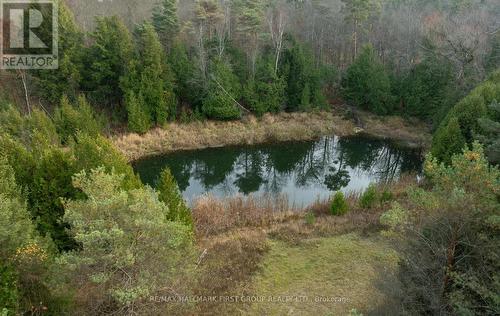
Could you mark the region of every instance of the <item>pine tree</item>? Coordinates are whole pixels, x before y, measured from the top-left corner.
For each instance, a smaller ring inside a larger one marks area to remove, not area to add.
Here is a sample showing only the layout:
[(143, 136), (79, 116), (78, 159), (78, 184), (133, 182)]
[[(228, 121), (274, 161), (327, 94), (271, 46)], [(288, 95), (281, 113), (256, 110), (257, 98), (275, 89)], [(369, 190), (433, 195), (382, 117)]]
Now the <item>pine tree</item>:
[(39, 87), (39, 91), (42, 97), (49, 102), (54, 104), (58, 102), (64, 94), (72, 98), (76, 98), (80, 86), (82, 67), (83, 38), (83, 34), (78, 27), (71, 12), (63, 1), (58, 0), (58, 21), (59, 25), (58, 42), (59, 47), (58, 52), (58, 70), (34, 70), (33, 73), (36, 78), (36, 82)]
[(500, 163), (500, 105), (496, 100), (491, 104), (489, 105), (490, 117), (486, 118), (479, 118), (480, 131), (476, 137), (485, 147), (485, 152), (488, 157), (489, 161), (496, 164)]
[(345, 100), (355, 105), (371, 111), (380, 115), (390, 114), (393, 110), (394, 105), (394, 101), (391, 90), (391, 85), (389, 77), (383, 65), (377, 59), (375, 51), (371, 45), (367, 45), (352, 65), (348, 69), (342, 81), (342, 89)]
[(170, 51), (171, 48), (179, 31), (179, 20), (177, 14), (177, 0), (163, 0), (160, 4), (154, 8), (152, 22), (155, 29), (159, 36), (161, 42), (166, 50), (166, 51)]
[(132, 190), (123, 190), (121, 183), (123, 176), (113, 173), (109, 174), (100, 168), (89, 172), (82, 172), (74, 176), (73, 185), (82, 191), (88, 199), (81, 200), (64, 200), (65, 211), (64, 220), (70, 223), (70, 232), (75, 238), (79, 245), (78, 251), (64, 253), (61, 257), (61, 267), (65, 269), (73, 282), (70, 287), (79, 291), (91, 287), (95, 289), (96, 300), (109, 303), (118, 314), (133, 314), (139, 309), (148, 315), (159, 311), (154, 307), (146, 309), (152, 305), (147, 302), (149, 297), (164, 290), (165, 286), (173, 284), (177, 287), (185, 281), (187, 272), (190, 271), (193, 251), (192, 234), (191, 229), (181, 223), (169, 221), (166, 217), (169, 208), (158, 199), (157, 193), (149, 187)]
[(311, 108), (311, 91), (308, 83), (306, 83), (304, 88), (302, 92), (301, 101), (299, 108), (302, 111), (309, 111)]
[(96, 28), (91, 37), (94, 41), (87, 56), (87, 73), (84, 81), (86, 85), (85, 89), (91, 92), (93, 99), (99, 104), (115, 105), (122, 104), (125, 95), (127, 91), (124, 92), (120, 84), (126, 74), (134, 56), (134, 48), (131, 34), (130, 33), (120, 18), (114, 16), (112, 17), (103, 17), (97, 18), (97, 23)]
[(165, 123), (167, 119), (174, 116), (176, 112), (177, 102), (173, 90), (173, 74), (166, 62), (166, 57), (157, 35), (152, 25), (146, 22), (138, 31), (140, 37), (139, 42), (140, 85), (138, 93), (142, 94), (145, 105), (150, 106), (150, 112), (152, 120), (157, 124), (161, 125)]
[(217, 60), (212, 63), (208, 93), (207, 97), (203, 101), (202, 112), (211, 119), (230, 120), (241, 118), (241, 111), (235, 101), (240, 98), (241, 90), (238, 79), (234, 74), (230, 66), (225, 62), (221, 60)]
[(135, 93), (132, 90), (126, 98), (126, 105), (128, 117), (128, 126), (130, 131), (141, 134), (147, 132), (151, 127), (151, 118), (149, 112), (144, 103), (144, 99), (140, 93), (137, 97)]
[(307, 81), (306, 66), (306, 60), (301, 46), (295, 42), (293, 42), (293, 46), (285, 52), (283, 60), (282, 72), (287, 81), (286, 92), (287, 100), (286, 104), (289, 111), (295, 111), (299, 109), (301, 104), (304, 89)]
[(359, 32), (362, 31), (362, 26), (365, 21), (369, 18), (372, 13), (377, 11), (377, 2), (373, 0), (341, 0), (344, 5), (343, 10), (345, 14), (345, 18), (346, 22), (351, 23), (353, 27), (353, 37), (354, 58), (356, 58), (358, 53), (359, 41)]
[(188, 226), (192, 227), (192, 219), (191, 212), (186, 205), (184, 200), (179, 190), (178, 185), (169, 168), (164, 168), (160, 175), (157, 191), (158, 190), (159, 199), (167, 205), (169, 209), (168, 213), (167, 218), (172, 221), (177, 221), (182, 223)]
[(449, 164), (453, 155), (460, 153), (464, 148), (467, 144), (462, 132), (460, 125), (457, 118), (452, 118), (446, 127), (439, 130), (434, 137), (433, 142), (432, 151), (432, 155), (441, 161), (445, 163)]

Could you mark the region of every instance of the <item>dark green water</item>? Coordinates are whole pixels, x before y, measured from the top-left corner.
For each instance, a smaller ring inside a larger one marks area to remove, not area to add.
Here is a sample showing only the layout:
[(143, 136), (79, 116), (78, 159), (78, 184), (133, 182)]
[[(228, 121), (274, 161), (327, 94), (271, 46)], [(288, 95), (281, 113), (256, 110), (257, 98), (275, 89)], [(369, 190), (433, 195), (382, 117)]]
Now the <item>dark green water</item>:
[(236, 195), (286, 194), (292, 203), (305, 206), (315, 201), (318, 197), (326, 198), (334, 191), (362, 191), (372, 182), (388, 182), (397, 180), (403, 172), (420, 172), (422, 164), (421, 151), (398, 146), (390, 142), (358, 136), (349, 138), (325, 137), (317, 141), (285, 143), (250, 146), (231, 147), (180, 152), (148, 158), (135, 163), (134, 167), (144, 182), (154, 187), (162, 168), (168, 166), (172, 171), (186, 200), (191, 201), (203, 194), (210, 193), (218, 197), (224, 197)]

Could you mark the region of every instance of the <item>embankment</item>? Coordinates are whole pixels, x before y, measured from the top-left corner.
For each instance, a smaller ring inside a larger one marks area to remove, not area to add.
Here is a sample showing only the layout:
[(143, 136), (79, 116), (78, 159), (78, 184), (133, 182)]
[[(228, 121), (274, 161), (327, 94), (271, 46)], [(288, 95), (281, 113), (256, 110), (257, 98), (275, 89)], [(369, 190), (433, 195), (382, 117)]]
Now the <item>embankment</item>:
[(132, 133), (112, 136), (113, 142), (127, 157), (131, 161), (154, 155), (183, 150), (189, 150), (236, 145), (245, 145), (289, 141), (305, 141), (312, 140), (325, 135), (351, 136), (361, 132), (376, 137), (393, 139), (415, 147), (427, 147), (431, 138), (429, 127), (419, 122), (408, 122), (399, 117), (379, 117), (365, 113), (361, 113), (364, 124), (362, 130), (352, 121), (332, 112), (315, 112), (313, 113), (282, 113), (274, 115), (269, 114), (259, 119), (248, 117), (240, 121), (226, 122), (200, 121), (184, 124), (172, 123), (162, 128), (156, 128), (142, 135)]

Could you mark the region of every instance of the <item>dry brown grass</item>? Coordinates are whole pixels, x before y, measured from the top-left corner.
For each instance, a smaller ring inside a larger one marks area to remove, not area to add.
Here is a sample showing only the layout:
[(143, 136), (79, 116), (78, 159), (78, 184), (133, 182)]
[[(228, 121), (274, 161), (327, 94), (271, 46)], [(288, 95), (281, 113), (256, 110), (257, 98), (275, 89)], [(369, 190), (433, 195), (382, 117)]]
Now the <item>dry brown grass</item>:
[[(289, 203), (287, 196), (283, 195), (276, 198), (267, 195), (261, 196), (251, 196), (247, 197), (239, 196), (223, 199), (219, 199), (209, 195), (202, 197), (195, 201), (192, 211), (197, 237), (202, 238), (222, 234), (236, 229), (249, 228), (265, 229), (267, 233), (276, 236), (284, 235), (284, 239), (300, 239), (314, 237), (329, 236), (333, 234), (341, 234), (355, 230), (362, 231), (378, 228), (378, 217), (391, 206), (392, 201), (378, 202), (370, 209), (364, 209), (358, 204), (362, 192), (351, 192), (345, 196), (350, 210), (345, 216), (335, 217), (330, 215), (331, 200), (318, 200), (311, 205), (304, 208), (299, 208)], [(400, 180), (388, 185), (377, 185), (378, 196), (381, 196), (382, 192), (390, 192), (393, 200), (404, 201), (408, 187), (417, 185), (416, 175), (403, 175)], [(314, 216), (314, 224), (309, 224), (305, 217), (312, 212)]]
[(196, 232), (198, 236), (208, 236), (222, 233), (236, 228), (251, 227), (265, 227), (273, 224), (285, 222), (302, 216), (302, 210), (290, 205), (286, 196), (282, 196), (275, 198), (268, 196), (263, 196), (258, 198), (251, 196), (248, 197), (238, 196), (225, 199), (219, 199), (209, 195), (202, 197), (195, 201), (192, 211)]
[(407, 146), (427, 148), (429, 147), (432, 139), (430, 127), (426, 124), (415, 119), (406, 120), (398, 116), (388, 116), (382, 117), (371, 114), (367, 112), (361, 112), (360, 115), (365, 125), (365, 129), (364, 132), (372, 136), (385, 139), (389, 139), (401, 142)]
[[(314, 112), (312, 113), (282, 113), (274, 115), (268, 114), (259, 119), (249, 116), (240, 121), (226, 122), (207, 121), (184, 124), (173, 123), (161, 128), (154, 129), (143, 135), (133, 133), (113, 136), (112, 139), (115, 144), (126, 156), (130, 160), (135, 160), (148, 156), (182, 150), (187, 150), (234, 145), (245, 145), (275, 142), (301, 140), (311, 140), (326, 135), (348, 136), (356, 134), (357, 130), (354, 123), (342, 117), (342, 113), (322, 112)], [(400, 118), (394, 117), (380, 118), (363, 112), (362, 116), (365, 123), (365, 132), (374, 136), (406, 141), (408, 143), (417, 145), (426, 144), (430, 138), (429, 130), (422, 124), (411, 124)]]

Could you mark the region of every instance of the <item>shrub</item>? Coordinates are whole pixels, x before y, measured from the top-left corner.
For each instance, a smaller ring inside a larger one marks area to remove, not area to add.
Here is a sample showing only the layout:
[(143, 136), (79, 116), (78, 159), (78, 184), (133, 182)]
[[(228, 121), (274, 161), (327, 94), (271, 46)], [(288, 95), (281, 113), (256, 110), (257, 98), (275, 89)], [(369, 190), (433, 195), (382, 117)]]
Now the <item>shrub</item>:
[(334, 196), (331, 205), (331, 214), (335, 216), (340, 216), (345, 214), (349, 211), (349, 207), (345, 198), (344, 194), (340, 191), (338, 191)]
[(361, 196), (360, 199), (359, 203), (361, 208), (366, 209), (370, 209), (374, 207), (377, 201), (377, 190), (375, 185), (371, 184)]
[(159, 182), (157, 187), (158, 189), (159, 197), (160, 201), (164, 202), (168, 206), (169, 210), (167, 218), (172, 221), (178, 221), (188, 226), (192, 227), (193, 224), (191, 212), (186, 205), (184, 200), (180, 192), (178, 185), (171, 172), (169, 168), (166, 168), (161, 172)]
[(394, 202), (390, 210), (382, 214), (380, 218), (380, 223), (385, 226), (386, 226), (390, 229), (384, 233), (389, 235), (395, 233), (399, 228), (407, 223), (409, 219), (408, 211), (402, 208), (400, 204), (396, 202)]
[(381, 194), (379, 199), (381, 204), (382, 205), (393, 200), (394, 198), (394, 196), (392, 192), (387, 190), (384, 190)]

